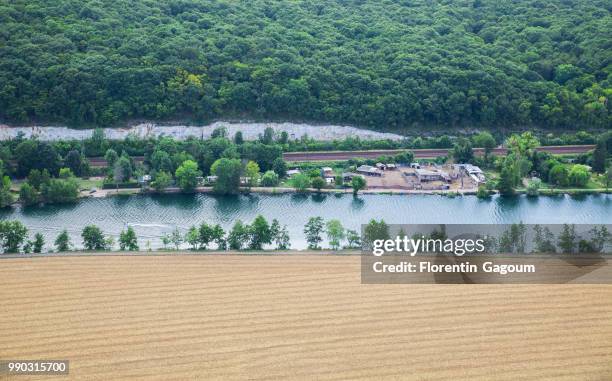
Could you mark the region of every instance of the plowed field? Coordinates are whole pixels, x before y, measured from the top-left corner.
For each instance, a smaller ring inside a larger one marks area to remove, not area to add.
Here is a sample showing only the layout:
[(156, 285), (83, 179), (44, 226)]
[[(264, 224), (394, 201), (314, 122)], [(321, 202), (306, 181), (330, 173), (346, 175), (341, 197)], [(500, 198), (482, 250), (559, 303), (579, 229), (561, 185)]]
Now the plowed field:
[[(71, 379), (88, 380), (134, 379), (353, 379), (466, 380), (612, 380), (612, 286), (564, 285), (360, 285), (359, 257), (292, 255), (254, 256), (211, 255), (207, 256), (110, 256), (0, 259), (0, 359), (69, 359)], [(64, 379), (68, 377), (38, 376), (41, 380)], [(24, 380), (32, 376), (20, 376), (13, 379)]]

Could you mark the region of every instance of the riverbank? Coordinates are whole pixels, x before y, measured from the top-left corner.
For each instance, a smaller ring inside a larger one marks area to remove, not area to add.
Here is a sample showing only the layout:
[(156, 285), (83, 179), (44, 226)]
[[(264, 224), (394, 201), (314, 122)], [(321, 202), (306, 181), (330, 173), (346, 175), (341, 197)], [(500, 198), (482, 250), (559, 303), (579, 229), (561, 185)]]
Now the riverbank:
[(159, 256), (242, 256), (275, 256), (279, 255), (300, 256), (349, 256), (360, 256), (362, 251), (353, 249), (329, 250), (330, 249), (314, 250), (307, 249), (303, 250), (243, 250), (239, 251), (235, 250), (187, 250), (157, 249), (159, 250), (139, 251), (74, 251), (64, 252), (30, 253), (0, 254), (0, 260), (22, 258), (42, 258), (65, 257), (91, 257), (96, 256), (107, 257), (120, 256), (118, 257)]
[[(452, 197), (459, 196), (472, 196), (477, 194), (478, 189), (474, 188), (470, 189), (446, 190), (416, 190), (396, 189), (390, 188), (388, 189), (365, 189), (360, 191), (357, 195), (440, 195)], [(313, 188), (309, 188), (304, 191), (299, 191), (294, 188), (280, 187), (252, 187), (250, 190), (242, 189), (240, 193), (246, 195), (251, 194), (303, 194), (307, 195), (318, 194), (353, 194), (353, 190), (349, 188), (343, 189), (324, 189), (318, 190)], [(181, 194), (180, 188), (169, 188), (162, 192), (146, 191), (139, 189), (100, 189), (93, 193), (86, 190), (81, 192), (80, 197), (85, 198), (89, 197), (96, 198), (115, 196), (142, 195)], [(612, 194), (612, 189), (578, 189), (543, 189), (539, 191), (541, 196), (561, 195), (592, 194)], [(215, 194), (213, 187), (197, 187), (193, 193), (210, 194)], [(516, 191), (517, 195), (526, 194), (525, 190), (521, 189)], [(491, 196), (498, 193), (496, 191), (492, 191)]]
[[(314, 188), (308, 188), (302, 191), (286, 187), (253, 187), (249, 189), (241, 189), (240, 194), (246, 195), (251, 194), (304, 194), (308, 195), (315, 194), (353, 194), (352, 188), (340, 189), (324, 189), (318, 190)], [(359, 191), (358, 195), (373, 195), (377, 194), (384, 195), (408, 195), (412, 194), (425, 195), (475, 195), (478, 189), (450, 190), (416, 190), (396, 189), (390, 188), (388, 189), (366, 189)], [(93, 193), (86, 191), (81, 191), (81, 198), (90, 197), (97, 198), (113, 196), (138, 195), (149, 195), (172, 194), (182, 193), (180, 188), (172, 187), (161, 192), (151, 191), (145, 191), (139, 188), (129, 189), (100, 189)], [(197, 187), (193, 193), (210, 194), (215, 194), (213, 187)]]

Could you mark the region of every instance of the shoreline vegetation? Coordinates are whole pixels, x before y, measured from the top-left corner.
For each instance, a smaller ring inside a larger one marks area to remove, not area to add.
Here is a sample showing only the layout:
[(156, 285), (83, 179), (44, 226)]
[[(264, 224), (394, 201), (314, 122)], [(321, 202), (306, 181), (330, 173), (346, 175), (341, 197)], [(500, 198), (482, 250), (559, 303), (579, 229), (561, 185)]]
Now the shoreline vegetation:
[[(399, 196), (422, 195), (439, 195), (448, 197), (471, 196), (476, 196), (484, 200), (500, 193), (497, 189), (489, 190), (486, 196), (479, 195), (478, 189), (456, 189), (434, 190), (417, 190), (386, 188), (384, 189), (364, 189), (359, 192), (363, 195), (392, 195)], [(139, 188), (105, 189), (97, 189), (94, 194), (88, 189), (81, 189), (74, 202), (78, 202), (78, 199), (131, 196), (147, 196), (185, 193), (178, 187), (170, 187), (159, 191)], [(237, 194), (243, 195), (256, 194), (297, 194), (312, 195), (321, 194), (352, 195), (356, 196), (351, 188), (335, 189), (326, 189), (306, 188), (301, 190), (291, 187), (252, 187), (248, 189), (240, 189)], [(598, 188), (583, 189), (579, 188), (554, 188), (552, 189), (539, 189), (536, 196), (577, 195), (612, 194), (612, 189)], [(213, 195), (217, 194), (213, 187), (196, 187), (191, 194), (208, 194)], [(522, 195), (533, 196), (527, 188), (514, 190), (515, 196)], [(19, 198), (15, 198), (11, 205), (31, 206)]]
[[(141, 188), (107, 189), (98, 189), (95, 193), (91, 193), (87, 190), (81, 190), (77, 198), (74, 202), (78, 202), (78, 199), (95, 198), (137, 196), (167, 195), (170, 194), (184, 194), (179, 187), (175, 188), (168, 188), (161, 191), (145, 190)], [(473, 196), (479, 197), (478, 190), (479, 189), (441, 190), (418, 190), (396, 189), (388, 188), (390, 189), (367, 189), (360, 191), (360, 194), (365, 195), (407, 196), (414, 195), (436, 195), (448, 197)], [(255, 187), (248, 189), (241, 189), (238, 194), (242, 195), (257, 194), (265, 194), (269, 195), (280, 194), (296, 194), (313, 195), (320, 194), (353, 195), (353, 190), (349, 188), (341, 189), (322, 189), (308, 188), (303, 190), (299, 190), (289, 187)], [(612, 189), (600, 188), (587, 189), (573, 188), (568, 189), (540, 189), (538, 196), (579, 195), (612, 194)], [(191, 194), (204, 194), (215, 195), (214, 187), (197, 187)], [(527, 189), (515, 189), (515, 196), (524, 195), (531, 196)], [(486, 197), (480, 197), (482, 199), (487, 199), (494, 195), (499, 195), (499, 191), (495, 190), (490, 190)], [(31, 206), (26, 204), (19, 199), (15, 199), (11, 205)]]
[[(395, 189), (368, 189), (360, 191), (360, 194), (367, 195), (442, 195), (454, 197), (455, 196), (477, 196), (479, 190), (475, 189), (455, 190), (417, 190)], [(247, 195), (251, 193), (270, 194), (283, 194), (287, 193), (302, 194), (353, 194), (352, 189), (321, 189), (309, 188), (303, 191), (288, 187), (277, 187), (273, 188), (261, 187), (254, 187), (249, 190), (242, 190), (240, 194)], [(112, 189), (100, 190), (95, 193), (103, 193), (103, 195), (82, 193), (79, 198), (148, 195), (157, 195), (181, 193), (180, 188), (169, 188), (162, 192), (148, 191), (144, 191), (141, 189), (122, 189), (118, 190)], [(573, 189), (541, 189), (539, 194), (543, 196), (556, 195), (597, 194), (612, 194), (612, 189), (599, 188), (589, 189), (571, 188)], [(215, 194), (213, 187), (200, 187), (195, 189), (194, 194)], [(527, 189), (518, 189), (514, 192), (518, 195), (528, 194)], [(492, 190), (489, 195), (498, 194), (498, 191)]]
[[(220, 195), (248, 193), (321, 193), (412, 194), (473, 195), (485, 199), (496, 193), (506, 197), (524, 193), (531, 197), (557, 194), (608, 193), (612, 182), (612, 167), (610, 163), (612, 148), (612, 131), (596, 136), (583, 132), (555, 138), (548, 136), (540, 138), (546, 142), (577, 142), (590, 145), (557, 147), (544, 150), (541, 139), (529, 132), (500, 139), (487, 132), (472, 135), (468, 138), (446, 136), (398, 142), (387, 140), (363, 140), (353, 137), (330, 141), (320, 141), (304, 136), (295, 139), (285, 131), (279, 131), (267, 126), (255, 141), (247, 141), (240, 129), (231, 136), (226, 126), (215, 128), (207, 139), (194, 137), (184, 140), (166, 137), (143, 139), (128, 136), (123, 139), (109, 139), (103, 130), (97, 128), (88, 139), (47, 142), (21, 136), (0, 143), (0, 207), (12, 206), (17, 199), (24, 205), (70, 203), (87, 196), (98, 197), (116, 194), (151, 193), (214, 193)], [(439, 156), (432, 158), (416, 157), (414, 148), (426, 145), (435, 149), (425, 150)], [(299, 161), (299, 158), (330, 158), (326, 161)], [(439, 179), (420, 179), (423, 173)], [(348, 153), (338, 159), (335, 150)], [(478, 176), (468, 173), (467, 167), (477, 171)], [(367, 150), (372, 154), (359, 157)]]
[[(293, 242), (287, 225), (274, 218), (269, 222), (261, 213), (251, 221), (236, 220), (231, 229), (224, 229), (221, 225), (207, 222), (193, 223), (184, 233), (176, 226), (172, 232), (164, 233), (161, 238), (163, 246), (154, 248), (147, 236), (139, 237), (132, 225), (125, 225), (117, 238), (108, 234), (97, 225), (89, 224), (82, 228), (79, 243), (74, 244), (67, 229), (62, 230), (49, 245), (40, 231), (32, 236), (27, 227), (19, 220), (0, 220), (0, 249), (2, 254), (29, 254), (81, 252), (162, 252), (195, 253), (202, 252), (235, 254), (240, 253), (268, 254), (293, 252)], [(525, 254), (529, 253), (544, 254), (588, 254), (609, 253), (609, 245), (612, 241), (612, 236), (606, 224), (594, 225), (587, 231), (577, 231), (575, 224), (564, 223), (560, 231), (554, 234), (548, 226), (535, 224), (533, 228), (534, 237), (527, 241), (528, 226), (521, 222), (512, 224), (499, 234), (489, 235), (485, 232), (479, 235), (483, 243), (478, 253), (485, 254)], [(381, 243), (388, 251), (387, 243), (402, 240), (406, 243), (409, 238), (401, 227), (397, 232), (383, 219), (372, 219), (361, 227), (360, 231), (344, 227), (340, 220), (333, 218), (327, 220), (320, 216), (308, 218), (302, 230), (307, 246), (306, 251), (317, 252), (354, 253), (359, 250), (382, 249)], [(441, 225), (430, 233), (413, 232), (412, 239), (429, 239), (448, 242), (445, 225)], [(441, 245), (439, 250), (418, 249), (427, 254), (446, 253), (465, 254), (452, 248), (443, 250)], [(420, 245), (412, 243), (415, 249)]]
[(362, 251), (353, 249), (330, 250), (324, 249), (320, 250), (302, 249), (304, 250), (297, 249), (275, 250), (277, 249), (263, 250), (242, 251), (236, 250), (225, 250), (227, 251), (213, 249), (209, 250), (198, 250), (196, 251), (190, 250), (158, 249), (149, 251), (142, 250), (136, 251), (119, 250), (113, 251), (93, 251), (79, 250), (60, 252), (34, 253), (23, 253), (1, 254), (0, 259), (31, 258), (74, 257), (80, 257), (103, 256), (107, 257), (118, 256), (187, 256), (210, 255), (237, 256), (272, 256), (285, 255), (290, 256), (294, 255), (313, 256), (360, 256)]
[[(251, 250), (247, 251), (229, 250), (224, 251), (215, 249), (207, 250), (199, 250), (195, 251), (191, 250), (158, 249), (147, 251), (143, 250), (133, 251), (124, 250), (106, 251), (96, 251), (78, 250), (62, 252), (30, 253), (20, 253), (0, 254), (0, 261), (4, 259), (58, 258), (77, 257), (161, 257), (165, 256), (172, 257), (184, 256), (188, 257), (207, 256), (219, 256), (258, 257), (295, 256), (315, 256), (320, 257), (331, 256), (344, 257), (348, 256), (359, 257), (363, 254), (361, 250), (349, 249), (332, 250), (328, 249), (317, 250), (305, 249), (295, 249), (279, 250), (275, 249), (263, 250)], [(497, 259), (515, 258), (521, 255), (531, 258), (545, 257), (547, 258), (552, 254), (542, 253), (511, 253), (507, 254), (495, 254)], [(558, 258), (565, 258), (569, 259), (574, 258), (573, 254), (559, 253), (555, 253)], [(419, 253), (419, 255), (426, 259), (430, 258), (437, 253)], [(594, 254), (607, 256), (612, 255), (612, 253), (603, 252)]]

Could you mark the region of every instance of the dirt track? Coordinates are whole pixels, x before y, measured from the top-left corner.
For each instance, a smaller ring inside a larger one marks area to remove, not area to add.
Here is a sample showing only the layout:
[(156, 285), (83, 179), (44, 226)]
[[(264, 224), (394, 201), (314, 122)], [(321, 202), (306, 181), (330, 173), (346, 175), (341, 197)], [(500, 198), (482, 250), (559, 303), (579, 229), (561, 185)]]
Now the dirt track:
[[(142, 257), (70, 257), (0, 260), (0, 359), (69, 359), (72, 379), (104, 380), (117, 379), (332, 379), (387, 378), (443, 380), (515, 380), (519, 379), (590, 380), (612, 380), (612, 286), (562, 285), (539, 286), (473, 285), (360, 285), (358, 256), (210, 256)], [(44, 375), (41, 380), (55, 379)]]
[[(375, 159), (381, 156), (394, 155), (404, 152), (404, 150), (371, 150), (369, 151), (353, 151), (313, 152), (289, 152), (283, 154), (283, 158), (288, 161), (297, 161), (299, 162), (314, 161), (348, 160), (354, 158)], [(537, 150), (549, 152), (553, 154), (576, 154), (585, 153), (595, 148), (593, 145), (573, 145), (571, 146), (546, 146), (538, 147)], [(449, 155), (449, 149), (413, 149), (415, 159), (423, 159), (440, 157)], [(503, 148), (494, 148), (492, 153), (499, 156), (507, 154), (507, 149)], [(480, 148), (475, 148), (474, 153), (478, 155), (484, 154), (484, 150)]]
[[(394, 155), (402, 152), (405, 150), (372, 150), (370, 151), (339, 151), (317, 152), (288, 152), (283, 154), (283, 158), (288, 161), (315, 161), (338, 160), (347, 160), (353, 158), (366, 158), (375, 159), (383, 155)], [(549, 152), (555, 154), (576, 154), (585, 153), (595, 148), (593, 145), (574, 145), (572, 146), (554, 146), (538, 147), (537, 150)], [(449, 155), (449, 149), (417, 149), (411, 150), (414, 154), (416, 159), (428, 159)], [(89, 158), (91, 167), (107, 167), (106, 160), (101, 157)], [(492, 151), (494, 155), (505, 155), (508, 151), (503, 148), (496, 148)], [(144, 162), (144, 156), (135, 156), (131, 159), (138, 163)], [(474, 153), (481, 156), (485, 151), (480, 148), (475, 148)]]

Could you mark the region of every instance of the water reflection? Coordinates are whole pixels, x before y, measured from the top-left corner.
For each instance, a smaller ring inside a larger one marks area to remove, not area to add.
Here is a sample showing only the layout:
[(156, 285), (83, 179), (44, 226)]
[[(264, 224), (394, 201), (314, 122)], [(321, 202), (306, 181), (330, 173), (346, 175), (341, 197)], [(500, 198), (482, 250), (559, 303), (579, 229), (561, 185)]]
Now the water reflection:
[(309, 199), (309, 195), (305, 193), (295, 193), (290, 196), (291, 200), (292, 203), (297, 204), (304, 204)]
[(585, 194), (574, 194), (569, 196), (572, 200), (579, 201), (585, 201), (589, 196)]
[(327, 197), (326, 194), (322, 193), (316, 193), (312, 195), (312, 201), (319, 204), (324, 202), (325, 201)]
[[(116, 195), (111, 198), (113, 202), (113, 206), (117, 208), (122, 208), (129, 204), (131, 200), (129, 200), (133, 197), (137, 197), (138, 196), (126, 195)], [(139, 203), (139, 200), (135, 201)]]
[(151, 200), (156, 204), (163, 207), (176, 207), (185, 209), (183, 205), (188, 204), (191, 198), (191, 201), (195, 200), (195, 196), (176, 194), (165, 194), (163, 195), (157, 194), (149, 196), (145, 197)]
[(530, 207), (534, 207), (537, 206), (538, 202), (538, 197), (534, 197), (527, 196), (525, 197), (525, 201)]
[(494, 199), (500, 209), (512, 210), (518, 206), (524, 196), (495, 196)]
[(79, 207), (79, 203), (67, 203), (63, 204), (56, 204), (40, 206), (41, 205), (23, 206), (17, 206), (14, 208), (18, 210), (25, 216), (36, 218), (43, 218), (47, 216), (53, 216), (59, 213), (68, 212), (75, 210)]
[(353, 196), (351, 202), (351, 209), (354, 211), (358, 211), (363, 209), (365, 205), (365, 201), (361, 198), (357, 196)]
[(245, 197), (246, 202), (240, 198), (242, 196), (234, 195), (229, 195), (227, 196), (211, 196), (214, 201), (213, 209), (215, 214), (219, 216), (221, 220), (225, 221), (229, 221), (234, 216), (242, 211), (253, 210), (253, 204), (249, 200), (257, 201), (258, 199)]

